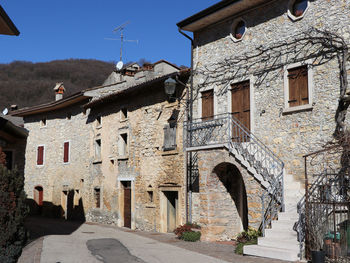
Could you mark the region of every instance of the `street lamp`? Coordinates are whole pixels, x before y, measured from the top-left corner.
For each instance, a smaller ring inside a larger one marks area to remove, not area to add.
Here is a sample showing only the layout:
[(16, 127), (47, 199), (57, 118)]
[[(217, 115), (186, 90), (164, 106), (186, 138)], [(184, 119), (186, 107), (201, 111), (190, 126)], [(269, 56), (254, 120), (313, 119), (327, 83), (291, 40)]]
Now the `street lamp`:
[(177, 81), (170, 77), (169, 78), (165, 80), (164, 85), (165, 92), (168, 96), (170, 100), (175, 93), (176, 85)]

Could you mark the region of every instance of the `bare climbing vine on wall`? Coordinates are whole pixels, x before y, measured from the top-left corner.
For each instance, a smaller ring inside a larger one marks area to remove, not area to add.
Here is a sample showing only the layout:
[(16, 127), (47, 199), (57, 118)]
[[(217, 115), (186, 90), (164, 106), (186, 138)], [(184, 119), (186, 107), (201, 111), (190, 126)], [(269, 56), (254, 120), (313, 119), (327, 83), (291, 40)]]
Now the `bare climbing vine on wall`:
[(317, 67), (333, 60), (337, 61), (339, 66), (339, 96), (338, 105), (335, 116), (336, 127), (334, 133), (334, 138), (339, 138), (343, 136), (346, 129), (345, 120), (347, 110), (350, 104), (350, 97), (347, 93), (348, 87), (346, 64), (349, 59), (348, 46), (344, 39), (337, 34), (329, 31), (323, 31), (315, 28), (312, 28), (293, 37), (262, 46), (258, 46), (250, 51), (239, 55), (235, 54), (224, 58), (223, 59), (196, 69), (194, 73), (197, 78), (201, 80), (195, 92), (194, 97), (197, 97), (199, 90), (203, 87), (210, 85), (218, 85), (222, 86), (217, 95), (221, 95), (227, 92), (229, 87), (228, 83), (235, 79), (239, 80), (246, 76), (253, 75), (255, 80), (254, 85), (258, 87), (264, 82), (268, 75), (270, 79), (279, 77), (285, 66), (298, 62), (312, 64), (313, 67)]

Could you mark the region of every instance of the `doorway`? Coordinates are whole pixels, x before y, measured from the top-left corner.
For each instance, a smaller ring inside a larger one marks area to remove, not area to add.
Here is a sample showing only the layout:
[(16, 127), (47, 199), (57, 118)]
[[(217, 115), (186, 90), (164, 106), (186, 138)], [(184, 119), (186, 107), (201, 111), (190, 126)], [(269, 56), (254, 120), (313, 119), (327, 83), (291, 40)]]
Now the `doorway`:
[(124, 198), (124, 211), (123, 215), (124, 219), (124, 227), (132, 228), (131, 227), (131, 181), (124, 181), (122, 182), (121, 182), (123, 186)]
[(176, 191), (164, 191), (164, 194), (166, 198), (166, 212), (167, 232), (173, 232), (175, 228), (176, 228), (178, 224), (177, 220), (178, 206), (178, 192)]

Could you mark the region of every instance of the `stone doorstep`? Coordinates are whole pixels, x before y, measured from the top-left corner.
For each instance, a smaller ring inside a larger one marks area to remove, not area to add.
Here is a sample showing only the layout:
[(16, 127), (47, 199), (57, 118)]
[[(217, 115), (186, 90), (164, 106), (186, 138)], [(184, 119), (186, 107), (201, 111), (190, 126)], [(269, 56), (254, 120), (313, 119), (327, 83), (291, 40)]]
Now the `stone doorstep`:
[(243, 253), (248, 255), (252, 255), (254, 256), (271, 258), (289, 261), (296, 261), (300, 258), (297, 257), (298, 251), (287, 249), (276, 248), (263, 246), (253, 245), (248, 245), (243, 247)]
[(288, 230), (274, 231), (274, 229), (266, 229), (265, 232), (265, 237), (270, 238), (279, 238), (284, 240), (288, 240), (293, 239), (297, 240), (297, 233), (293, 230)]
[(294, 223), (297, 221), (291, 220), (287, 221), (287, 220), (282, 221), (276, 220), (272, 222), (272, 226), (271, 229), (280, 230), (280, 231), (287, 230), (293, 230)]

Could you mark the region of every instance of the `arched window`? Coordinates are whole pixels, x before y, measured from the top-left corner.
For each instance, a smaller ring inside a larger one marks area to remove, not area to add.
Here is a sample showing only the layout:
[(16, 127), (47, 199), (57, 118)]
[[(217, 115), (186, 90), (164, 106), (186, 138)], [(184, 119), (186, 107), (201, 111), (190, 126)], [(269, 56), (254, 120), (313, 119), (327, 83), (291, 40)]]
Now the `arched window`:
[(297, 17), (302, 16), (306, 9), (307, 9), (308, 5), (308, 0), (296, 0), (293, 5), (291, 10), (293, 15)]

